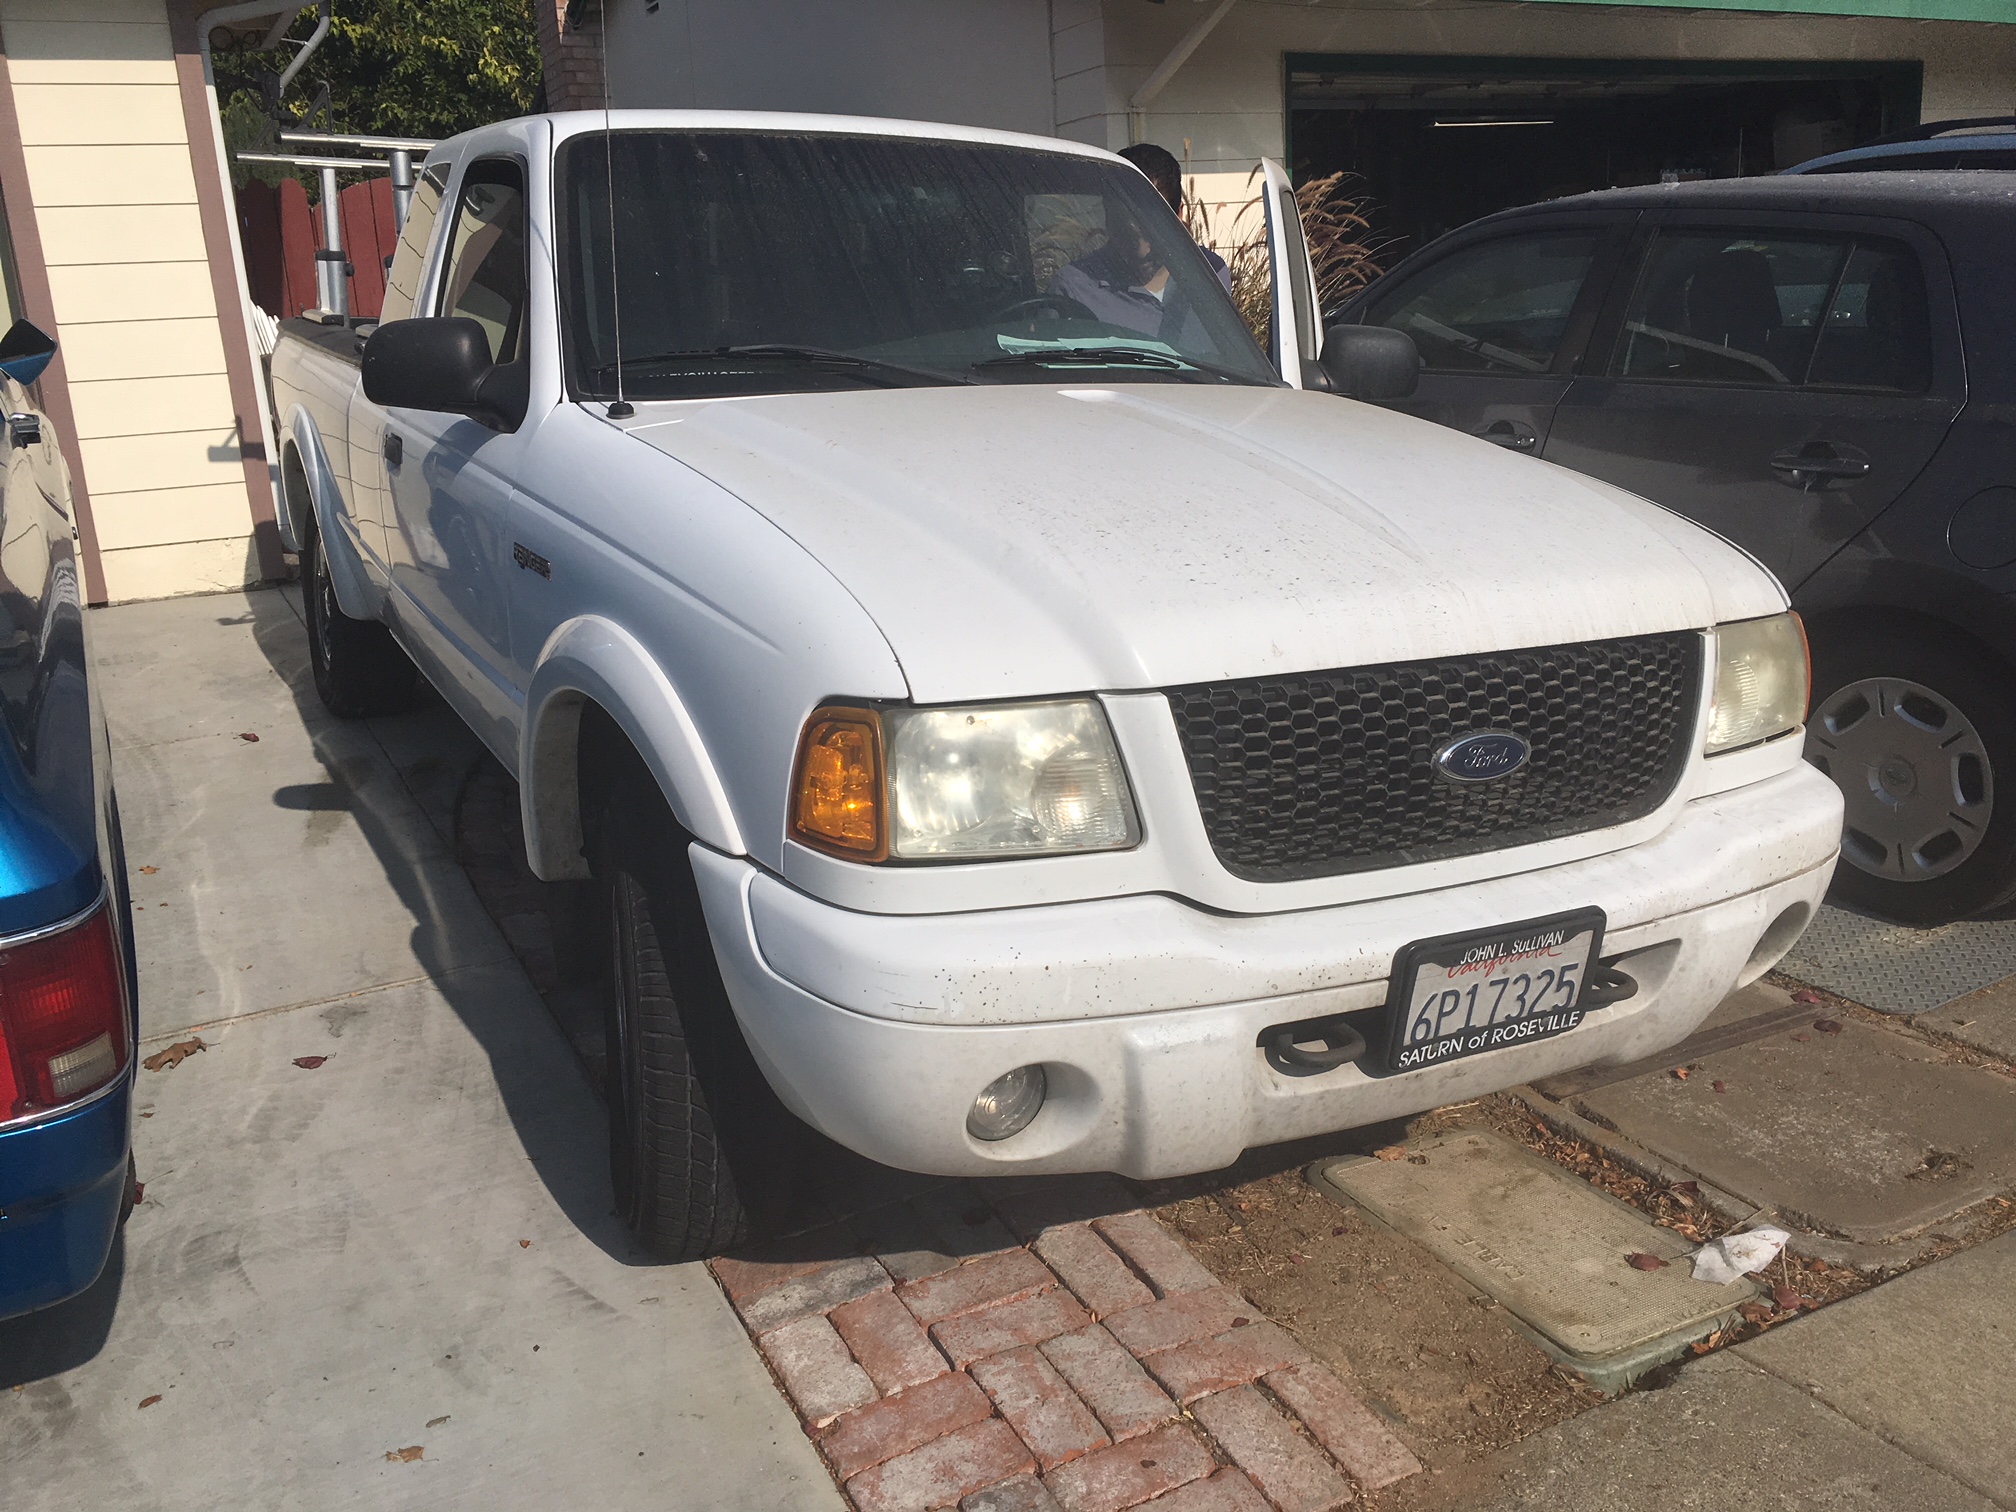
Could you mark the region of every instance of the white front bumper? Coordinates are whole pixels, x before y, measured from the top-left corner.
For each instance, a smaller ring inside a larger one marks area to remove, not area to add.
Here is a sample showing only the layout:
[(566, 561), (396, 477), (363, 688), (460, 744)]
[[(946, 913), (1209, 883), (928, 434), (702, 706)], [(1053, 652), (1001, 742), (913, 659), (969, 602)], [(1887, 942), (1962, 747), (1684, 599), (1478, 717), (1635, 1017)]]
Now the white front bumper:
[[(1134, 896), (1021, 909), (919, 916), (855, 913), (815, 900), (750, 863), (694, 845), (693, 860), (717, 955), (737, 1017), (765, 1074), (791, 1109), (840, 1143), (889, 1166), (952, 1175), (1111, 1170), (1146, 1179), (1223, 1168), (1247, 1148), (1395, 1118), (1586, 1064), (1644, 1058), (1686, 1036), (1727, 993), (1762, 974), (1790, 947), (1826, 892), (1839, 842), (1841, 803), (1833, 783), (1804, 765), (1780, 776), (1687, 804), (1666, 832), (1641, 845), (1561, 866), (1430, 892), (1292, 913), (1228, 918), (1164, 896)], [(1269, 1066), (1257, 1043), (1268, 1026), (1382, 1005), (1393, 955), (1409, 942), (1593, 905), (1609, 917), (1602, 952), (1640, 983), (1632, 999), (1593, 1011), (1573, 1032), (1395, 1076), (1372, 1076), (1352, 1064), (1317, 1076), (1285, 1076)], [(974, 1095), (993, 1078), (1026, 1063), (1045, 1066), (1050, 1098), (1027, 1130), (998, 1144), (973, 1140), (963, 1124)]]

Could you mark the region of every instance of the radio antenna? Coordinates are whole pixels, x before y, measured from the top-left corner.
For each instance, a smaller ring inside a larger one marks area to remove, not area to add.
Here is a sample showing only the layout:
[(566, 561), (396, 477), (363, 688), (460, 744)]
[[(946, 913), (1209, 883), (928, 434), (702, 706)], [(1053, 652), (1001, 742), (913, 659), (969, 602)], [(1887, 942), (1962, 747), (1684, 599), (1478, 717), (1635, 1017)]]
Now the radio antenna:
[(635, 410), (625, 397), (624, 369), (617, 250), (617, 234), (613, 161), (613, 134), (608, 66), (608, 0), (599, 0), (599, 58), (605, 122), (604, 138), (610, 261), (610, 288), (612, 307), (612, 330), (617, 398), (605, 411), (608, 419), (624, 419), (634, 415)]

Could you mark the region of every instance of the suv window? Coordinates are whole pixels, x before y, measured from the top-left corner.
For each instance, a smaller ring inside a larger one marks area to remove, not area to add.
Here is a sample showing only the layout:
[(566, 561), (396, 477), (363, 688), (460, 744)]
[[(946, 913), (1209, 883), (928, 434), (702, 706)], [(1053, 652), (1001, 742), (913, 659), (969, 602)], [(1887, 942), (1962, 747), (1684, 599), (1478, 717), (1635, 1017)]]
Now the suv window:
[(436, 166), (424, 172), (414, 186), (407, 217), (387, 275), (387, 285), (380, 315), (381, 323), (408, 318), (413, 314), (419, 291), (419, 282), (429, 245), (432, 240), (446, 186), (446, 169)]
[(1598, 237), (1592, 231), (1505, 238), (1458, 251), (1406, 282), (1370, 309), (1366, 322), (1401, 330), (1413, 337), (1428, 370), (1540, 373), (1549, 371), (1592, 264)]
[(441, 315), (471, 318), (481, 324), (489, 337), (492, 359), (500, 365), (516, 362), (523, 355), (528, 281), (526, 211), (523, 167), (512, 160), (488, 160), (473, 164), (466, 173), (456, 207), (440, 309)]
[(1613, 376), (1768, 387), (1813, 385), (1898, 390), (1923, 389), (1929, 374), (1929, 333), (1923, 280), (1913, 255), (1901, 245), (1845, 237), (1684, 232), (1659, 235), (1651, 244), (1625, 316), (1624, 333), (1612, 364)]

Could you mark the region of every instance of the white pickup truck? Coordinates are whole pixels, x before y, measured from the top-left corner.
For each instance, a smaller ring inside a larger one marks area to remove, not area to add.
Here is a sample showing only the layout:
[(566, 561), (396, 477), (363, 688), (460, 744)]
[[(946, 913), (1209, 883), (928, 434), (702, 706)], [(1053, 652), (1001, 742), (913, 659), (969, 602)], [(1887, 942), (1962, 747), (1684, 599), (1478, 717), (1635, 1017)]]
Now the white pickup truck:
[(733, 1242), (789, 1157), (794, 1116), (881, 1163), (963, 1175), (1109, 1170), (1150, 1178), (1223, 1167), (1248, 1147), (1384, 1120), (1591, 1062), (1632, 1060), (1673, 1044), (1794, 942), (1826, 891), (1841, 831), (1838, 791), (1800, 758), (1807, 680), (1803, 634), (1773, 576), (1720, 538), (1609, 486), (1347, 397), (1405, 393), (1419, 360), (1395, 332), (1318, 328), (1288, 181), (1269, 164), (1265, 200), (1278, 272), (1270, 357), (1146, 179), (1110, 153), (1061, 141), (914, 123), (754, 114), (623, 112), (518, 119), (450, 140), (426, 160), (377, 324), (289, 322), (272, 363), (289, 545), (302, 554), (316, 685), (335, 713), (362, 716), (411, 699), (417, 667), (519, 780), (529, 865), (546, 880), (594, 878), (607, 902), (608, 1107), (618, 1207), (658, 1253), (691, 1257)]

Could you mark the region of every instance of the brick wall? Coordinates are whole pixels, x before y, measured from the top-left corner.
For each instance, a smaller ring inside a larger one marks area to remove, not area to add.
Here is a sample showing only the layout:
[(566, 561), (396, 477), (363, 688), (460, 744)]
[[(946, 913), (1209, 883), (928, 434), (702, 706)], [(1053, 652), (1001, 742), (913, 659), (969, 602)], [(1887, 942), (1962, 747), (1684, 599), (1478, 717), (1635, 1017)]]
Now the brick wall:
[(601, 7), (605, 0), (574, 0), (572, 25), (568, 24), (569, 0), (532, 0), (540, 38), (547, 109), (558, 111), (600, 108), (604, 104), (601, 53)]

